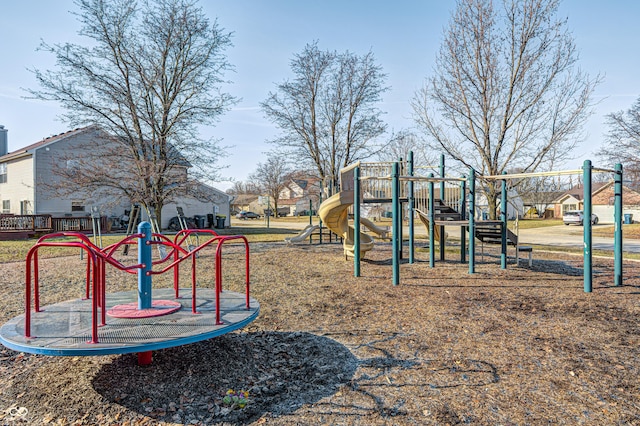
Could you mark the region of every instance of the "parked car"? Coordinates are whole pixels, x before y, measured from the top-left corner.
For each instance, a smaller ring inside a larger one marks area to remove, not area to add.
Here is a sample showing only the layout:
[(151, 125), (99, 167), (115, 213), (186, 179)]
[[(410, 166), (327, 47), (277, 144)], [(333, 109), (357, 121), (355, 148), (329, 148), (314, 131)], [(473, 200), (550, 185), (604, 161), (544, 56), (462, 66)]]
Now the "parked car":
[[(287, 208), (278, 208), (278, 209), (277, 213), (278, 217), (282, 217), (287, 216), (288, 212), (289, 214), (289, 209)], [(268, 216), (273, 217), (273, 213), (272, 209), (265, 209), (264, 212), (264, 214)]]
[[(566, 211), (563, 216), (563, 223), (566, 225), (575, 224), (581, 226), (583, 225), (584, 217), (583, 211)], [(596, 214), (591, 214), (591, 223), (595, 225), (599, 220)]]
[(254, 212), (248, 211), (240, 211), (236, 216), (236, 218), (241, 219), (247, 220), (248, 219), (257, 219), (261, 217), (260, 215)]

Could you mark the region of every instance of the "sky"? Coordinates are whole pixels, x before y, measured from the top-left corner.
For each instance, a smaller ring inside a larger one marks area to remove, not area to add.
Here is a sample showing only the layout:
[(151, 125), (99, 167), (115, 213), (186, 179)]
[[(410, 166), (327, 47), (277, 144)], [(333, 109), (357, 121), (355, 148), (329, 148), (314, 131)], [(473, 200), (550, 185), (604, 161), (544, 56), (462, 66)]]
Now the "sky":
[[(391, 87), (379, 105), (390, 132), (414, 127), (409, 101), (433, 70), (436, 56), (455, 5), (453, 0), (202, 0), (200, 4), (210, 19), (216, 19), (222, 28), (233, 33), (232, 44), (225, 54), (236, 70), (226, 76), (233, 83), (225, 86), (225, 91), (242, 100), (219, 119), (215, 127), (203, 129), (202, 136), (222, 139), (222, 144), (228, 146), (228, 156), (220, 161), (222, 176), (244, 182), (273, 146), (265, 142), (278, 135), (278, 130), (264, 117), (259, 105), (278, 84), (291, 77), (290, 63), (294, 55), (301, 52), (306, 44), (316, 41), (321, 50), (349, 51), (361, 55), (371, 51), (387, 76), (387, 84)], [(57, 118), (62, 112), (58, 104), (26, 99), (25, 88), (39, 88), (30, 69), (53, 69), (55, 64), (50, 54), (36, 50), (41, 40), (51, 43), (84, 43), (77, 33), (80, 26), (72, 12), (78, 10), (72, 0), (0, 1), (0, 122), (8, 130), (9, 152), (71, 129)], [(563, 0), (558, 16), (566, 19), (580, 53), (579, 67), (593, 77), (601, 73), (603, 81), (594, 93), (595, 109), (584, 130), (587, 136), (575, 156), (564, 168), (577, 169), (586, 158), (598, 163), (594, 153), (602, 143), (606, 132), (605, 117), (609, 113), (628, 109), (640, 95), (640, 56), (638, 52), (640, 33), (637, 29), (637, 18), (640, 14), (640, 2), (633, 0)], [(214, 185), (224, 190), (232, 185), (228, 182), (219, 182)]]

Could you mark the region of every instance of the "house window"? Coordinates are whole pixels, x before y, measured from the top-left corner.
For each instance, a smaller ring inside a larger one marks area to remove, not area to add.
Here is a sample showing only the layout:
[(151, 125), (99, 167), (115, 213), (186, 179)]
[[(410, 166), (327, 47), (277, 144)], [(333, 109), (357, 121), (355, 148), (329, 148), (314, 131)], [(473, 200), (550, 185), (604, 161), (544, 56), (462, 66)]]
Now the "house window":
[(0, 163), (0, 183), (6, 183), (7, 181), (7, 163)]
[(10, 200), (2, 200), (2, 213), (8, 214), (11, 213), (10, 204)]
[(80, 201), (72, 201), (71, 211), (74, 212), (83, 212), (85, 211), (85, 207), (84, 202)]

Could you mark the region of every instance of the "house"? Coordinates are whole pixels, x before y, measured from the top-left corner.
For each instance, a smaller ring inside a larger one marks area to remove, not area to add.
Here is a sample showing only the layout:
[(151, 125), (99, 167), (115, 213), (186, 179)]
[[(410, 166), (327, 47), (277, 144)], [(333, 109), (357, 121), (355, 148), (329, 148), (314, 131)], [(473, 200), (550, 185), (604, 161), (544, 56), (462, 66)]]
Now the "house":
[[(89, 195), (80, 188), (71, 195), (63, 196), (52, 189), (52, 182), (59, 186), (66, 185), (53, 171), (55, 167), (73, 167), (90, 152), (95, 152), (98, 147), (104, 147), (114, 143), (103, 131), (93, 126), (75, 129), (61, 134), (49, 137), (10, 153), (7, 152), (7, 131), (0, 125), (0, 197), (3, 214), (24, 215), (47, 215), (70, 218), (90, 216), (92, 208), (97, 208), (102, 216), (118, 218), (131, 208), (132, 202), (120, 193), (106, 189), (99, 195)], [(162, 227), (166, 227), (172, 217), (177, 215), (176, 206), (182, 207), (186, 216), (201, 215), (223, 215), (227, 217), (226, 225), (229, 225), (229, 196), (223, 192), (199, 182), (193, 189), (194, 196), (183, 196), (164, 206), (162, 212)], [(70, 153), (79, 160), (70, 159)], [(118, 170), (113, 170), (114, 175), (118, 177)], [(188, 166), (181, 172), (186, 174)]]
[(303, 177), (294, 177), (286, 183), (285, 187), (280, 193), (278, 204), (279, 207), (288, 207), (291, 215), (307, 214), (309, 208), (310, 200), (314, 211), (318, 207), (320, 188), (320, 179), (311, 177), (301, 178)]
[[(561, 218), (566, 211), (579, 210), (583, 210), (584, 198), (584, 189), (582, 185), (578, 184), (560, 195), (554, 202), (554, 217)], [(592, 183), (592, 194), (602, 188), (607, 183)], [(599, 216), (598, 214), (599, 219), (604, 219)]]
[(233, 215), (241, 211), (252, 211), (257, 213), (261, 213), (261, 210), (265, 208), (260, 202), (259, 196), (255, 194), (238, 194), (231, 197), (231, 211)]
[[(524, 203), (517, 191), (513, 189), (509, 189), (507, 192), (507, 219), (512, 220), (523, 217), (525, 212)], [(480, 219), (485, 220), (489, 218), (489, 210), (488, 199), (483, 191), (478, 193), (475, 204), (477, 218)], [(501, 199), (499, 195), (497, 202), (497, 207), (498, 211), (495, 213), (499, 215), (501, 207)]]
[[(614, 181), (610, 181), (600, 187), (592, 193), (592, 210), (598, 217), (600, 222), (607, 223), (614, 223)], [(636, 189), (622, 185), (623, 215), (632, 215), (636, 220), (640, 220), (640, 192)]]

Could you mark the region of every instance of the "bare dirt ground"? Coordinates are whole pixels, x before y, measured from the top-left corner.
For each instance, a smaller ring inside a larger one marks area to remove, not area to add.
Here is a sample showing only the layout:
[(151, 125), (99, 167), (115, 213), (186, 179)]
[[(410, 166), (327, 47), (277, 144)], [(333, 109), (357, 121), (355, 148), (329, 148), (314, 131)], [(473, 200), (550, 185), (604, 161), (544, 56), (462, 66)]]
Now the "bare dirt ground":
[[(353, 262), (345, 261), (340, 244), (286, 246), (281, 243), (251, 244), (252, 295), (261, 302), (261, 316), (244, 330), (204, 342), (156, 352), (151, 366), (139, 367), (135, 354), (97, 357), (44, 357), (0, 349), (0, 424), (112, 425), (182, 424), (365, 425), (498, 425), (578, 424), (589, 425), (640, 425), (640, 338), (637, 327), (640, 310), (640, 270), (637, 262), (625, 264), (625, 286), (613, 287), (613, 261), (594, 258), (593, 293), (583, 292), (582, 257), (534, 252), (534, 265), (500, 270), (497, 256), (485, 256), (474, 275), (468, 275), (468, 266), (451, 260), (429, 269), (428, 253), (418, 253), (419, 263), (402, 265), (400, 286), (391, 286), (390, 244), (377, 244), (362, 265), (362, 278), (353, 278)], [(76, 256), (43, 260), (43, 297), (47, 303), (83, 296), (82, 275), (70, 271), (82, 265)], [(23, 312), (24, 262), (0, 264), (0, 323)], [(243, 251), (231, 249), (223, 262), (226, 288), (241, 292)], [(250, 391), (247, 406), (235, 409), (222, 402), (227, 389)], [(109, 271), (108, 292), (135, 288), (135, 282)], [(212, 285), (205, 277), (208, 261), (202, 256), (201, 286)]]

